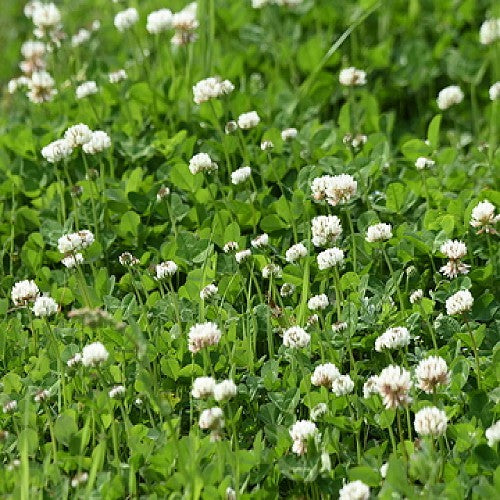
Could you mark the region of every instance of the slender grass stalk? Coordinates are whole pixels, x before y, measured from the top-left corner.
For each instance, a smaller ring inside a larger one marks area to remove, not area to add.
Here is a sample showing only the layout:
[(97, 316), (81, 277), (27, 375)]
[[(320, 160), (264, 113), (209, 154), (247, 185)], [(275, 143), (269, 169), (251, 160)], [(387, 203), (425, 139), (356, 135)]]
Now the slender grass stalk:
[(480, 360), (476, 343), (473, 332), (470, 325), (467, 315), (464, 315), (464, 317), (469, 335), (470, 335), (476, 366), (476, 375), (477, 379), (478, 389), (482, 390), (482, 379), (480, 365)]

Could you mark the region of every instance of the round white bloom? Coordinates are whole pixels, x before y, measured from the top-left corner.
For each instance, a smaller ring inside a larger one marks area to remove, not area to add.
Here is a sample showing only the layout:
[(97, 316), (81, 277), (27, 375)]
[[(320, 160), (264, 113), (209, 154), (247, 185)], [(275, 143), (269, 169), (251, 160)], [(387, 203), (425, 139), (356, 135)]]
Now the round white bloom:
[(308, 307), (311, 311), (324, 309), (329, 305), (329, 301), (327, 295), (325, 294), (320, 294), (310, 298), (308, 302)]
[(125, 70), (124, 69), (120, 69), (120, 70), (115, 71), (108, 74), (108, 79), (110, 83), (114, 84), (124, 80), (127, 79), (127, 74)]
[(497, 443), (500, 441), (500, 420), (498, 420), (491, 426), (485, 431), (485, 437), (487, 438), (489, 447), (492, 447)]
[(338, 332), (343, 331), (347, 329), (347, 323), (345, 322), (339, 322), (341, 321), (334, 323), (331, 327), (333, 332)]
[(101, 152), (111, 147), (111, 140), (109, 136), (106, 132), (99, 130), (93, 132), (89, 141), (82, 146), (83, 151), (88, 154), (96, 154)]
[(238, 252), (236, 252), (235, 257), (236, 260), (238, 264), (239, 264), (245, 260), (246, 260), (251, 257), (251, 252), (249, 249), (245, 249)]
[(157, 34), (166, 31), (172, 27), (172, 21), (173, 15), (170, 9), (163, 8), (159, 10), (151, 12), (147, 18), (147, 23), (146, 28), (149, 33), (153, 34)]
[(467, 290), (461, 290), (450, 296), (446, 301), (446, 310), (448, 315), (454, 315), (461, 314), (471, 309), (474, 301), (472, 294)]
[(489, 89), (489, 96), (490, 100), (494, 101), (498, 99), (500, 96), (500, 81), (498, 81), (492, 85)]
[(37, 2), (33, 4), (34, 6), (32, 14), (32, 20), (34, 25), (43, 30), (44, 30), (56, 27), (61, 21), (61, 15), (59, 10), (53, 2), (45, 4)]
[(127, 267), (132, 267), (138, 265), (140, 261), (129, 252), (123, 252), (118, 258), (120, 264)]
[(415, 415), (414, 426), (417, 433), (421, 436), (441, 436), (446, 432), (448, 419), (445, 412), (435, 407), (427, 407), (418, 411)]
[(172, 261), (166, 261), (156, 265), (155, 271), (156, 269), (156, 280), (161, 280), (167, 278), (169, 278), (174, 275), (177, 271), (178, 267), (176, 263)]
[(91, 245), (94, 241), (94, 237), (93, 233), (87, 230), (82, 230), (77, 232), (64, 235), (58, 239), (58, 249), (60, 253), (67, 254), (86, 248)]
[(296, 138), (298, 133), (297, 129), (295, 128), (286, 128), (288, 129), (284, 129), (281, 133), (281, 137), (283, 141), (290, 141)]
[(488, 45), (496, 41), (500, 36), (500, 18), (496, 19), (490, 19), (483, 22), (480, 28), (479, 35), (480, 43), (484, 45)]
[(23, 56), (27, 59), (39, 58), (43, 56), (46, 51), (46, 47), (45, 43), (38, 41), (34, 41), (30, 40), (23, 43), (21, 47), (21, 52)]
[(234, 89), (234, 85), (228, 80), (223, 81), (218, 77), (210, 77), (200, 81), (195, 85), (193, 87), (193, 99), (196, 104), (200, 104), (227, 94), (231, 93)]
[(335, 206), (341, 203), (346, 203), (357, 193), (357, 183), (351, 175), (344, 174), (329, 177), (328, 181), (325, 187), (325, 195), (329, 204)]
[(34, 397), (34, 401), (37, 403), (43, 402), (43, 401), (47, 400), (50, 396), (50, 392), (47, 390), (38, 390)]
[(281, 288), (280, 291), (280, 295), (283, 297), (287, 297), (292, 296), (296, 289), (296, 287), (294, 284), (290, 283), (284, 283)]
[(318, 431), (316, 426), (314, 422), (307, 420), (299, 420), (290, 428), (289, 432), (290, 436), (294, 442), (293, 444), (292, 451), (297, 454), (300, 455), (307, 453), (307, 444), (308, 440), (316, 435)]
[(23, 280), (14, 284), (11, 291), (11, 298), (15, 306), (23, 306), (30, 302), (35, 301), (39, 295), (39, 288), (33, 280)]
[(130, 28), (135, 24), (136, 24), (139, 19), (139, 14), (135, 8), (129, 8), (116, 14), (114, 20), (114, 24), (117, 29), (122, 32)]
[(356, 149), (357, 148), (367, 143), (367, 136), (363, 134), (358, 134), (352, 138), (351, 142), (351, 146)]
[(166, 186), (162, 186), (158, 191), (156, 197), (157, 202), (161, 202), (162, 200), (170, 195), (170, 189), (167, 187)]
[(193, 385), (191, 393), (194, 398), (198, 399), (202, 399), (213, 396), (214, 389), (217, 382), (211, 377), (198, 377), (193, 381)]
[(198, 153), (191, 158), (189, 162), (189, 168), (190, 172), (194, 175), (198, 173), (203, 171), (210, 172), (214, 171), (218, 169), (218, 165), (213, 161), (207, 153)]
[(199, 425), (200, 429), (218, 430), (224, 427), (224, 417), (222, 409), (218, 407), (213, 407), (215, 408), (206, 409), (200, 414)]
[(80, 253), (74, 253), (76, 254), (69, 255), (65, 257), (61, 260), (61, 262), (66, 268), (70, 269), (75, 267), (78, 265), (82, 264), (84, 261), (83, 255)]
[(304, 244), (299, 243), (294, 245), (287, 250), (285, 254), (285, 258), (288, 263), (293, 263), (302, 258), (307, 257), (308, 251)]
[(196, 18), (197, 14), (197, 2), (192, 2), (179, 12), (174, 14), (172, 21), (172, 26), (177, 30), (181, 32), (187, 32), (195, 30), (199, 25), (199, 23)]
[(237, 185), (242, 183), (249, 179), (251, 174), (251, 169), (249, 166), (245, 166), (238, 169), (231, 173), (231, 180), (233, 185)]
[(412, 386), (410, 373), (403, 368), (394, 365), (390, 365), (384, 369), (376, 379), (377, 389), (382, 399), (384, 404), (387, 409), (393, 409), (402, 406), (406, 406), (411, 400), (409, 393)]
[(70, 143), (65, 139), (60, 139), (50, 143), (41, 150), (41, 154), (47, 161), (51, 163), (55, 163), (69, 157), (72, 153), (73, 149)]
[(330, 363), (326, 363), (317, 366), (314, 371), (311, 377), (311, 383), (316, 386), (322, 386), (330, 388), (334, 380), (340, 377), (340, 372), (334, 364)]
[(26, 3), (23, 11), (25, 16), (28, 18), (32, 18), (35, 10), (37, 7), (38, 9), (42, 2), (38, 0), (31, 0)]
[(366, 84), (366, 72), (362, 70), (357, 69), (354, 67), (350, 67), (341, 70), (339, 74), (339, 81), (341, 85), (348, 86), (360, 86)]
[(69, 143), (72, 148), (77, 148), (75, 147), (81, 146), (89, 142), (92, 138), (93, 131), (86, 125), (81, 123), (70, 127), (65, 131), (64, 135), (64, 139)]
[(126, 391), (124, 386), (122, 385), (118, 385), (116, 386), (115, 386), (110, 390), (108, 394), (110, 398), (115, 398), (120, 397), (124, 395)]
[(272, 0), (252, 0), (252, 7), (256, 9), (259, 8), (261, 8), (267, 5), (272, 3)]
[(40, 103), (52, 100), (53, 96), (57, 94), (57, 90), (54, 89), (55, 81), (47, 71), (34, 71), (32, 74), (28, 82), (28, 86), (29, 90), (27, 96), (32, 103)]
[(230, 253), (238, 251), (239, 247), (239, 246), (238, 242), (234, 241), (230, 241), (225, 243), (223, 249), (224, 253)]
[(337, 396), (341, 396), (346, 395), (350, 393), (354, 390), (354, 383), (349, 375), (341, 375), (333, 381), (332, 386), (332, 392)]
[(204, 287), (200, 292), (200, 296), (201, 300), (207, 300), (214, 296), (218, 293), (218, 287), (214, 284), (213, 283)]
[(77, 99), (81, 99), (97, 93), (98, 89), (97, 85), (95, 81), (86, 81), (78, 86), (76, 89), (76, 95)]
[(438, 95), (437, 102), (438, 108), (441, 110), (445, 110), (449, 108), (454, 105), (461, 103), (464, 97), (463, 93), (459, 86), (453, 85), (445, 88), (440, 91)]
[(283, 337), (283, 343), (286, 347), (295, 348), (304, 348), (308, 346), (310, 342), (310, 335), (302, 328), (298, 326), (294, 326), (289, 328), (284, 332)]
[(311, 410), (310, 414), (313, 421), (317, 420), (328, 412), (328, 408), (327, 404), (323, 403), (318, 403), (318, 404), (314, 406)]
[(408, 330), (404, 327), (396, 327), (388, 329), (381, 335), (376, 339), (375, 346), (375, 351), (380, 352), (384, 349), (395, 349), (409, 345), (410, 339)]
[(264, 140), (266, 141), (262, 141), (260, 146), (262, 151), (265, 151), (270, 150), (274, 148), (274, 144), (273, 142), (269, 140)]
[(409, 300), (411, 304), (414, 304), (418, 302), (422, 299), (424, 294), (422, 289), (417, 289), (411, 293)]
[(370, 490), (368, 486), (360, 480), (357, 480), (352, 482), (345, 484), (339, 492), (339, 500), (368, 500), (370, 496)]
[(218, 326), (212, 322), (206, 322), (193, 325), (189, 331), (188, 336), (189, 352), (196, 353), (206, 347), (218, 344), (222, 334)]
[(378, 392), (378, 377), (374, 375), (375, 376), (370, 376), (364, 384), (363, 387), (363, 396), (365, 399), (369, 398), (372, 394), (377, 394)]
[(71, 481), (71, 486), (74, 488), (78, 487), (81, 484), (83, 484), (87, 482), (88, 478), (88, 473), (86, 472), (81, 472), (73, 477)]
[(82, 356), (80, 353), (76, 353), (74, 356), (67, 361), (67, 365), (70, 369), (71, 368), (78, 364), (82, 362)]
[(54, 299), (48, 296), (40, 296), (42, 297), (37, 297), (33, 306), (33, 312), (36, 317), (45, 317), (50, 316), (57, 313), (58, 309), (58, 305)]
[(493, 226), (500, 220), (500, 214), (495, 216), (495, 207), (492, 203), (487, 200), (483, 200), (474, 207), (471, 214), (471, 219), (470, 224), (472, 227), (479, 228), (478, 233), (486, 232), (495, 234), (496, 232)]
[(28, 86), (30, 81), (30, 79), (26, 77), (23, 76), (18, 78), (12, 79), (8, 82), (8, 91), (11, 95), (12, 94), (17, 91), (18, 88), (24, 86)]
[(276, 264), (272, 263), (270, 263), (263, 267), (262, 272), (262, 274), (263, 278), (268, 279), (272, 276), (273, 277), (281, 278), (282, 274), (282, 270), (280, 266)]
[(326, 198), (326, 191), (328, 187), (331, 183), (333, 176), (325, 175), (320, 177), (314, 178), (311, 184), (311, 189), (312, 195), (314, 200), (320, 201)]
[(15, 411), (17, 408), (17, 401), (13, 400), (9, 400), (3, 404), (3, 413), (9, 413)]
[(446, 240), (440, 247), (440, 251), (450, 259), (460, 259), (467, 255), (467, 248), (465, 243), (461, 241), (457, 240)]
[(260, 118), (256, 111), (252, 111), (250, 112), (244, 113), (239, 116), (237, 121), (239, 128), (244, 130), (253, 128), (257, 126), (260, 122)]
[(344, 251), (336, 247), (333, 247), (319, 253), (317, 257), (318, 267), (321, 270), (329, 269), (329, 268), (342, 265), (344, 261)]
[(415, 166), (418, 170), (422, 170), (433, 167), (436, 163), (434, 161), (428, 158), (424, 157), (419, 157), (415, 162)]
[(220, 402), (221, 401), (230, 399), (237, 395), (237, 386), (233, 381), (228, 379), (221, 382), (215, 385), (213, 392), (215, 400)]
[(450, 376), (446, 362), (444, 359), (438, 356), (431, 356), (420, 361), (415, 371), (418, 382), (418, 387), (428, 394), (432, 394), (438, 385), (445, 385), (449, 383)]
[(340, 220), (337, 216), (331, 215), (326, 216), (318, 216), (313, 218), (311, 222), (312, 240), (314, 246), (325, 246), (334, 242), (342, 233), (342, 228)]
[(264, 233), (251, 240), (251, 245), (255, 248), (262, 248), (268, 246), (269, 242), (269, 237), (267, 233)]
[(371, 243), (376, 242), (386, 241), (393, 237), (392, 231), (392, 227), (390, 224), (380, 223), (375, 225), (369, 226), (367, 230), (366, 241)]
[(94, 366), (98, 365), (107, 361), (109, 354), (103, 344), (99, 342), (94, 342), (84, 347), (82, 351), (82, 357), (81, 361), (83, 365), (87, 367)]
[(89, 31), (85, 29), (81, 28), (77, 33), (77, 34), (73, 35), (71, 39), (71, 43), (72, 47), (76, 47), (84, 43), (89, 40), (91, 35)]

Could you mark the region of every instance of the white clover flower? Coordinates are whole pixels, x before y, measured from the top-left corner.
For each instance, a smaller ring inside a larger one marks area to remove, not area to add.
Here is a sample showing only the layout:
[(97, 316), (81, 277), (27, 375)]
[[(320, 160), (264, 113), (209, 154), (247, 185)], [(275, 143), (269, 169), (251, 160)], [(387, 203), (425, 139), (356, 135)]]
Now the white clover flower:
[(318, 323), (319, 322), (319, 318), (318, 314), (312, 314), (307, 318), (306, 327), (310, 327)]
[(268, 278), (273, 277), (280, 278), (282, 275), (282, 270), (280, 266), (276, 264), (272, 263), (270, 263), (263, 267), (262, 271), (262, 275), (264, 279), (270, 279)]
[(498, 420), (488, 428), (485, 432), (485, 436), (488, 441), (488, 445), (491, 447), (495, 446), (500, 440), (500, 420)]
[(491, 44), (500, 38), (500, 18), (495, 19), (491, 19), (485, 20), (482, 24), (480, 28), (479, 34), (480, 44), (487, 45)]
[(213, 283), (204, 287), (200, 292), (200, 296), (201, 300), (207, 300), (211, 298), (217, 294), (218, 292), (218, 287), (214, 284)]
[(496, 208), (492, 203), (485, 199), (476, 205), (472, 211), (470, 225), (473, 227), (478, 228), (478, 235), (484, 232), (489, 233), (496, 234), (496, 229), (495, 231), (494, 226), (500, 219), (500, 215), (495, 215)]
[(292, 448), (293, 452), (299, 455), (303, 455), (307, 452), (307, 448), (308, 440), (316, 435), (318, 432), (316, 425), (312, 421), (306, 420), (299, 420), (290, 428), (289, 432), (290, 436), (294, 442)]
[(339, 74), (339, 81), (341, 85), (348, 86), (360, 86), (366, 84), (366, 72), (362, 70), (357, 69), (354, 67), (350, 67), (341, 70)]
[(262, 141), (260, 147), (262, 151), (265, 151), (270, 150), (274, 148), (274, 144), (273, 142), (269, 140), (264, 140), (266, 141)]
[(118, 257), (119, 263), (123, 266), (128, 267), (132, 267), (137, 265), (140, 263), (139, 259), (138, 259), (129, 252), (124, 252)]
[(162, 186), (158, 191), (156, 197), (157, 202), (161, 202), (162, 200), (170, 195), (170, 190), (168, 187)]
[(320, 201), (326, 198), (326, 191), (328, 187), (332, 181), (333, 176), (325, 175), (320, 177), (314, 178), (311, 184), (311, 189), (312, 195), (314, 200)]
[(500, 96), (500, 81), (498, 81), (492, 85), (489, 89), (489, 97), (491, 101), (493, 101), (497, 100)]
[(77, 99), (81, 99), (97, 93), (98, 89), (97, 85), (95, 81), (86, 81), (78, 86), (76, 89), (76, 95)]
[(225, 493), (225, 500), (235, 500), (238, 498), (234, 489), (230, 487), (227, 487)]
[(233, 381), (228, 379), (221, 382), (215, 385), (213, 393), (215, 400), (219, 402), (227, 400), (233, 398), (237, 393), (237, 386)]
[(316, 421), (328, 412), (328, 406), (324, 403), (319, 403), (313, 407), (310, 412), (311, 419), (312, 421)]
[(339, 397), (351, 393), (354, 389), (354, 383), (349, 375), (340, 375), (339, 377), (333, 380), (331, 388), (334, 394)]
[(448, 315), (456, 315), (461, 314), (470, 310), (475, 300), (469, 290), (461, 290), (450, 296), (446, 301), (446, 310)]
[(17, 409), (17, 401), (13, 400), (9, 400), (3, 404), (3, 412), (4, 414), (13, 412), (14, 411)]
[(313, 245), (317, 247), (322, 246), (326, 246), (334, 242), (342, 234), (342, 228), (340, 220), (337, 216), (331, 215), (326, 216), (318, 216), (313, 218), (311, 222), (312, 238)]
[(78, 486), (87, 482), (88, 478), (88, 473), (86, 472), (81, 472), (73, 477), (71, 481), (71, 485), (73, 488), (77, 488)]
[(176, 273), (178, 269), (177, 264), (173, 261), (164, 261), (157, 265), (155, 269), (156, 273), (155, 280), (160, 280), (172, 277)]
[(250, 258), (251, 256), (251, 252), (249, 249), (245, 249), (235, 253), (235, 258), (238, 264)]
[(76, 47), (86, 42), (90, 39), (91, 35), (91, 34), (88, 30), (81, 28), (76, 34), (72, 36), (71, 41), (71, 43), (72, 47)]
[(390, 365), (384, 369), (376, 379), (378, 393), (382, 396), (383, 403), (387, 409), (393, 409), (406, 405), (412, 401), (409, 394), (412, 385), (410, 373), (403, 368), (394, 365)]
[(440, 436), (446, 433), (447, 423), (448, 420), (445, 412), (435, 407), (426, 407), (416, 412), (414, 423), (415, 431), (421, 436)]
[(454, 278), (460, 274), (468, 274), (470, 266), (462, 263), (460, 259), (467, 255), (467, 247), (462, 241), (454, 240), (447, 240), (440, 246), (440, 251), (450, 259), (448, 263), (440, 268), (441, 273), (450, 278)]
[(115, 385), (108, 393), (109, 397), (113, 399), (119, 397), (123, 396), (125, 393), (125, 387), (122, 385)]
[(23, 12), (26, 18), (32, 18), (35, 10), (41, 6), (42, 2), (38, 0), (31, 0), (26, 3)]
[(205, 409), (200, 415), (199, 424), (199, 428), (203, 429), (215, 431), (222, 429), (224, 426), (224, 417), (222, 409), (218, 407), (214, 407), (209, 409)]
[(109, 354), (105, 347), (102, 343), (98, 342), (94, 342), (84, 347), (82, 351), (82, 355), (81, 362), (85, 367), (89, 367), (96, 366), (103, 363), (107, 361)]
[(431, 356), (420, 361), (415, 371), (419, 388), (429, 394), (433, 393), (439, 385), (448, 385), (450, 378), (450, 374), (445, 360), (438, 356)]
[(308, 301), (308, 308), (312, 311), (325, 309), (329, 304), (329, 302), (328, 298), (326, 294), (320, 294), (310, 298)]
[(269, 245), (269, 237), (267, 233), (262, 233), (264, 234), (259, 235), (255, 238), (251, 240), (251, 246), (255, 248), (261, 248), (265, 247)]
[(260, 118), (256, 111), (249, 111), (251, 112), (244, 113), (239, 116), (237, 122), (240, 129), (245, 130), (253, 128), (257, 126), (260, 122)]
[(464, 95), (462, 91), (459, 86), (453, 85), (445, 88), (440, 91), (438, 95), (437, 102), (438, 108), (441, 110), (445, 110), (449, 108), (454, 105), (461, 103), (463, 101)]
[(344, 251), (336, 247), (333, 247), (319, 253), (317, 257), (318, 268), (321, 270), (325, 270), (333, 267), (342, 265), (344, 261)]
[(390, 224), (381, 223), (369, 226), (367, 230), (366, 241), (371, 243), (376, 242), (380, 242), (389, 240), (393, 236), (392, 231), (392, 227)]
[(239, 244), (235, 241), (230, 241), (225, 243), (223, 249), (224, 253), (230, 253), (235, 252), (239, 250)]
[(202, 399), (207, 398), (213, 396), (213, 394), (216, 383), (215, 379), (211, 377), (197, 377), (193, 382), (192, 390), (191, 392), (192, 396), (196, 399)]
[(434, 161), (428, 158), (424, 157), (419, 157), (415, 162), (415, 166), (417, 170), (422, 170), (433, 167), (436, 163)]
[(54, 88), (55, 84), (54, 80), (48, 72), (42, 70), (40, 71), (33, 72), (28, 82), (28, 90), (27, 96), (32, 103), (41, 103), (49, 101), (57, 94), (57, 90)]
[(307, 257), (308, 251), (304, 244), (299, 243), (294, 245), (287, 250), (285, 254), (285, 258), (288, 263), (293, 263), (302, 258)]
[(36, 317), (45, 317), (50, 316), (57, 313), (58, 309), (58, 305), (54, 299), (48, 296), (38, 296), (35, 301), (32, 310)]
[(80, 123), (70, 127), (66, 130), (64, 134), (64, 138), (69, 144), (73, 148), (84, 145), (89, 142), (92, 138), (93, 131), (85, 124)]
[(39, 288), (33, 280), (23, 280), (14, 284), (11, 291), (11, 298), (15, 306), (24, 306), (31, 302), (35, 301), (39, 296)]
[(327, 201), (330, 205), (335, 206), (341, 203), (346, 203), (357, 193), (357, 183), (351, 175), (345, 174), (330, 177), (326, 186), (325, 193)]
[(374, 375), (375, 376), (370, 376), (364, 384), (363, 387), (363, 396), (366, 400), (368, 398), (373, 394), (378, 394), (378, 377)]
[(195, 353), (206, 347), (218, 344), (222, 334), (218, 326), (214, 322), (197, 323), (191, 327), (188, 333), (188, 347), (190, 352)]
[(176, 30), (183, 31), (193, 31), (200, 25), (196, 18), (197, 12), (197, 2), (192, 2), (179, 12), (174, 15), (172, 21), (172, 25)]
[(234, 85), (228, 80), (223, 81), (218, 77), (210, 77), (196, 83), (193, 87), (193, 100), (197, 105), (230, 93), (234, 90)]
[(258, 9), (263, 7), (269, 4), (273, 3), (273, 0), (252, 0), (252, 6), (254, 9)]
[(347, 323), (338, 321), (331, 326), (333, 332), (335, 333), (343, 331), (347, 329)]
[(351, 142), (351, 146), (356, 149), (360, 147), (366, 143), (368, 139), (366, 135), (362, 134), (358, 134), (352, 138)]
[(124, 80), (127, 79), (128, 75), (124, 69), (121, 69), (116, 71), (108, 73), (108, 79), (110, 83), (114, 84)]
[(345, 484), (339, 492), (339, 500), (368, 500), (370, 496), (370, 490), (368, 486), (360, 480), (357, 480), (352, 482)]
[(297, 136), (298, 132), (296, 128), (287, 128), (283, 130), (282, 129), (281, 136), (282, 140), (286, 142), (294, 140)]
[(60, 139), (50, 143), (41, 150), (41, 154), (47, 161), (51, 163), (55, 163), (69, 157), (72, 153), (73, 149), (70, 143), (65, 139)]
[(283, 338), (283, 343), (286, 347), (295, 348), (304, 348), (308, 346), (310, 342), (310, 335), (301, 327), (297, 326), (293, 326), (284, 331)]
[(64, 235), (58, 239), (58, 249), (60, 253), (67, 254), (86, 248), (92, 244), (95, 239), (93, 233), (88, 230), (82, 230), (77, 232)]
[(164, 8), (152, 12), (148, 15), (146, 28), (148, 32), (152, 34), (157, 34), (169, 30), (172, 26), (172, 21), (173, 15), (170, 9)]
[(251, 169), (249, 166), (245, 166), (236, 170), (231, 173), (231, 180), (233, 185), (237, 185), (243, 183), (250, 178), (251, 174)]
[(422, 299), (424, 294), (422, 289), (417, 289), (410, 294), (409, 300), (411, 304), (414, 304), (418, 302)]
[(96, 154), (101, 152), (111, 147), (111, 140), (109, 136), (106, 132), (99, 130), (93, 131), (90, 140), (82, 146), (83, 151), (88, 154)]
[(53, 2), (48, 3), (34, 2), (31, 16), (34, 25), (40, 30), (44, 31), (52, 29), (58, 26), (61, 20), (61, 15), (59, 10)]
[(326, 363), (317, 366), (311, 376), (311, 383), (315, 386), (321, 386), (331, 388), (333, 381), (339, 377), (340, 377), (340, 372), (334, 364), (330, 363)]
[(34, 400), (36, 403), (40, 403), (46, 400), (50, 397), (50, 392), (47, 390), (41, 390), (37, 391), (34, 397)]
[(139, 21), (139, 14), (135, 8), (129, 8), (116, 14), (114, 20), (114, 24), (118, 31), (122, 32), (130, 28)]
[(83, 263), (84, 261), (83, 255), (80, 253), (76, 253), (67, 256), (62, 259), (61, 262), (66, 268), (71, 269)]
[(68, 358), (67, 365), (70, 369), (71, 368), (78, 364), (82, 362), (82, 356), (80, 353), (76, 353), (74, 356), (69, 359)]
[(404, 327), (396, 327), (388, 329), (381, 335), (376, 339), (375, 346), (375, 351), (380, 352), (384, 349), (397, 349), (409, 345), (410, 339), (408, 330)]
[(30, 79), (26, 77), (22, 76), (21, 77), (13, 79), (11, 79), (8, 83), (8, 91), (11, 95), (12, 94), (18, 90), (18, 88), (22, 87), (26, 87), (29, 85)]
[(44, 42), (28, 40), (22, 44), (21, 49), (21, 54), (27, 59), (34, 59), (42, 57), (46, 51), (46, 46)]
[(284, 283), (281, 288), (280, 291), (280, 295), (283, 297), (287, 297), (292, 296), (296, 289), (296, 287), (294, 284), (290, 283)]
[(213, 162), (209, 155), (206, 153), (198, 153), (191, 158), (189, 162), (189, 168), (190, 172), (194, 175), (200, 172), (210, 172), (217, 171), (218, 167), (217, 163)]

